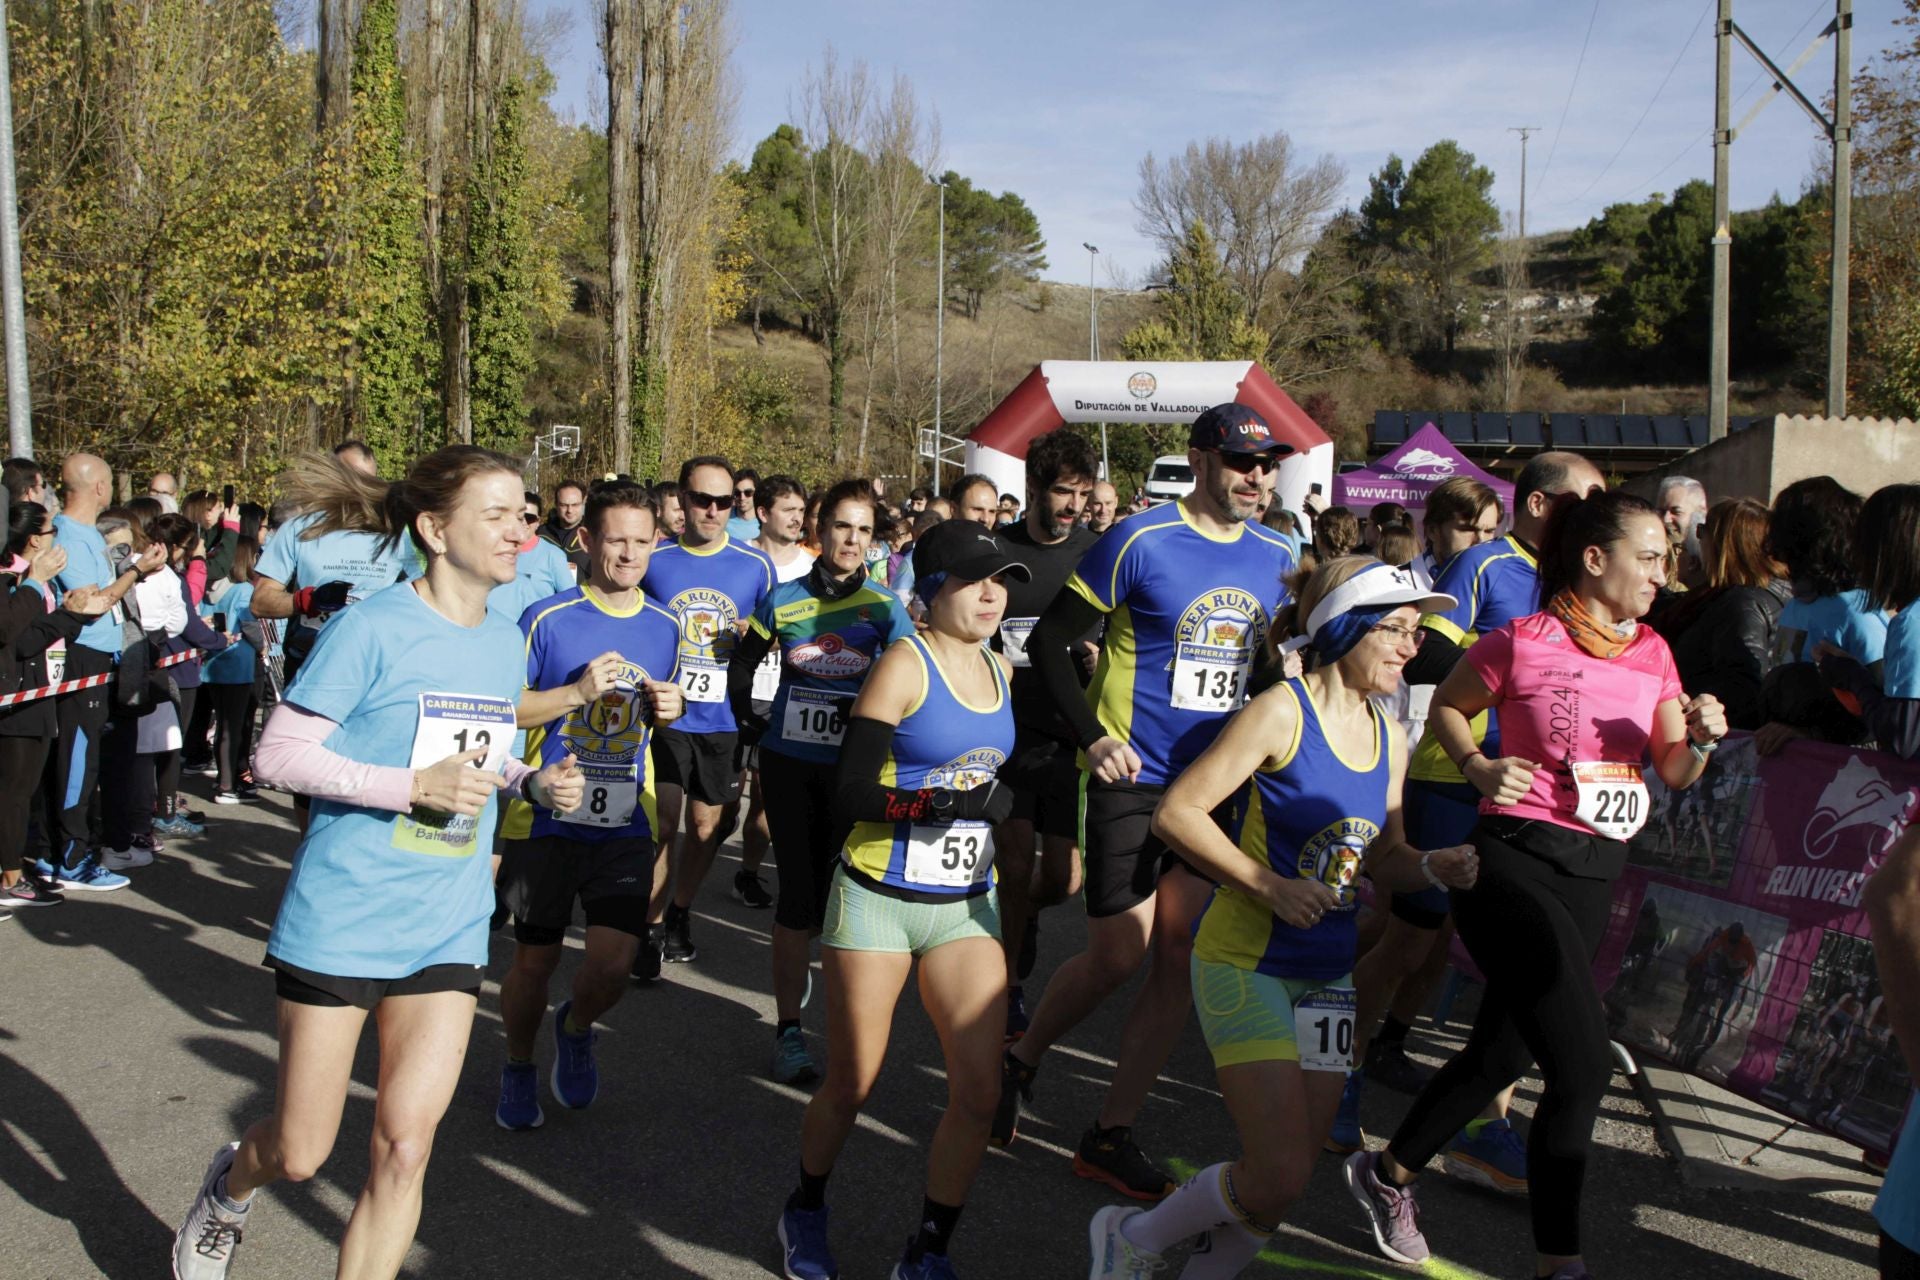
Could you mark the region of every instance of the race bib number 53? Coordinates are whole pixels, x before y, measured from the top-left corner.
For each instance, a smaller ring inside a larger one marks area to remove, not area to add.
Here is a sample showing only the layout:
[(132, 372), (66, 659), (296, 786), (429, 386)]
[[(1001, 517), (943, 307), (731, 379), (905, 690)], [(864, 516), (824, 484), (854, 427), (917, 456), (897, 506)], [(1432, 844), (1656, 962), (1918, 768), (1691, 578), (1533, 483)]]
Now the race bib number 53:
[[(419, 694), (418, 718), (408, 766), (417, 771), (431, 766), (452, 755), (483, 749), (488, 753), (472, 766), (497, 774), (505, 767), (515, 734), (515, 706), (510, 700), (482, 695), (431, 692)], [(397, 820), (391, 842), (393, 848), (438, 856), (467, 857), (477, 851), (480, 815), (445, 814), (417, 808)]]
[(994, 851), (992, 827), (984, 822), (959, 821), (949, 824), (913, 825), (910, 829), (904, 874), (909, 883), (949, 889), (966, 888), (985, 879), (990, 871)]

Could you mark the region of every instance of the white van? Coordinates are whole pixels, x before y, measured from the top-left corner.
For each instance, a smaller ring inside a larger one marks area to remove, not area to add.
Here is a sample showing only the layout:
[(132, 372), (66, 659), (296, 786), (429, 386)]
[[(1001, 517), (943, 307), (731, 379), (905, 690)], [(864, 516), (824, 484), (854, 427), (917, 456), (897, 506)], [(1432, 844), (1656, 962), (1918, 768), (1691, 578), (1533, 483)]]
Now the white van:
[(1191, 493), (1196, 483), (1192, 469), (1185, 454), (1159, 456), (1155, 459), (1147, 476), (1144, 487), (1149, 503), (1155, 505), (1176, 500)]

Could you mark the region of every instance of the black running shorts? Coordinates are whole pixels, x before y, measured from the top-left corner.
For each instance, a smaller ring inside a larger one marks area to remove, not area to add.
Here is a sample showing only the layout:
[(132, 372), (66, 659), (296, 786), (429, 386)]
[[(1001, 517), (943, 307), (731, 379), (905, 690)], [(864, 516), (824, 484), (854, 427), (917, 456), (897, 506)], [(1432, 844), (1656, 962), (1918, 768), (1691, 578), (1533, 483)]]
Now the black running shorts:
[(1043, 836), (1078, 839), (1079, 809), (1078, 789), (1080, 774), (1074, 746), (1024, 728), (1017, 728), (1014, 752), (998, 772), (998, 779), (1014, 791), (1013, 819), (1027, 821)]
[(652, 738), (651, 755), (659, 784), (679, 787), (690, 797), (705, 804), (718, 807), (738, 802), (741, 789), (741, 770), (736, 758), (737, 733), (693, 734), (668, 727), (655, 731)]
[(485, 971), (482, 966), (459, 964), (435, 964), (395, 979), (356, 978), (324, 974), (293, 966), (269, 955), (264, 963), (275, 972), (276, 995), (282, 999), (309, 1006), (329, 1008), (357, 1007), (371, 1012), (385, 997), (460, 992), (477, 997)]
[(572, 921), (574, 901), (580, 901), (587, 926), (606, 926), (644, 938), (656, 849), (654, 841), (645, 837), (622, 837), (599, 841), (574, 840), (556, 835), (506, 841), (497, 879), (502, 902), (513, 914), (516, 940), (530, 946), (558, 945)]

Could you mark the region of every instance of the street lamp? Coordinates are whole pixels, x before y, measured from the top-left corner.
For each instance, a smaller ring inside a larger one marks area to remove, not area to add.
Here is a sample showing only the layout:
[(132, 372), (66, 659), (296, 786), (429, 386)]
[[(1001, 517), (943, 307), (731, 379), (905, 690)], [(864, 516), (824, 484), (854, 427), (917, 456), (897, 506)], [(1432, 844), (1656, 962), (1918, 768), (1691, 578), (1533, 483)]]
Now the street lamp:
[(937, 494), (940, 489), (942, 452), (944, 447), (942, 424), (944, 300), (944, 198), (948, 185), (944, 177), (931, 179), (939, 190), (939, 223), (937, 256), (936, 313), (936, 376), (934, 413), (933, 488)]
[(1089, 312), (1090, 352), (1089, 359), (1095, 361), (1099, 360), (1098, 351), (1097, 305), (1097, 286), (1095, 278), (1095, 264), (1099, 251), (1097, 247), (1090, 243), (1083, 242), (1083, 248), (1087, 249), (1090, 255), (1089, 264), (1089, 275), (1090, 297)]
[[(1097, 286), (1095, 274), (1095, 265), (1099, 251), (1092, 243), (1082, 242), (1089, 253), (1090, 312), (1089, 317), (1090, 341), (1090, 361), (1098, 361), (1097, 296)], [(1110, 480), (1110, 471), (1108, 466), (1107, 423), (1101, 422), (1101, 467), (1103, 480)]]

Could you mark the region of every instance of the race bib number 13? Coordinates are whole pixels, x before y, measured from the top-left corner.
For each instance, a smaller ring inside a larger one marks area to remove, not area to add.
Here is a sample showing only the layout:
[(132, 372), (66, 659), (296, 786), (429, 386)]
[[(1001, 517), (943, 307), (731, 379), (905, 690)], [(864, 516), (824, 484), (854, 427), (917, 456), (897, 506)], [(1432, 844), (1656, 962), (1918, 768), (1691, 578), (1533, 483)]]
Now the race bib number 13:
[[(452, 755), (483, 749), (487, 754), (472, 766), (498, 775), (509, 757), (516, 729), (514, 704), (506, 699), (482, 695), (431, 692), (419, 694), (419, 712), (408, 766), (415, 770), (425, 769)], [(394, 848), (439, 856), (466, 857), (476, 852), (480, 815), (445, 814), (418, 808), (397, 820), (391, 842)]]

